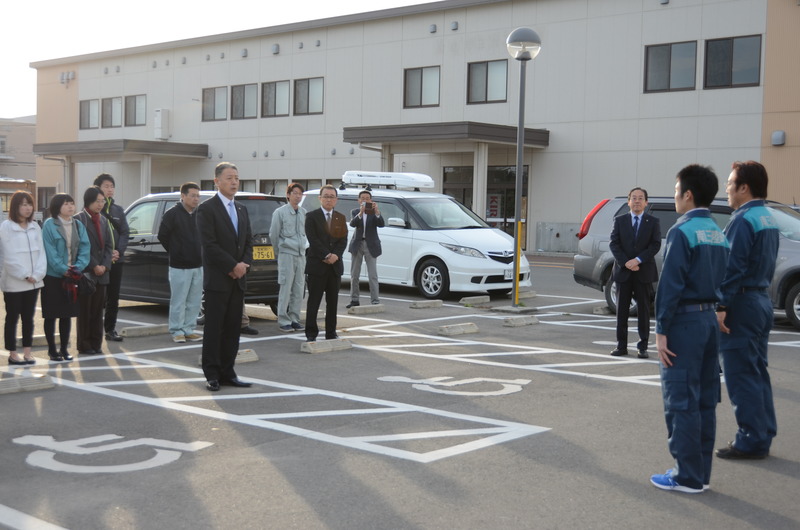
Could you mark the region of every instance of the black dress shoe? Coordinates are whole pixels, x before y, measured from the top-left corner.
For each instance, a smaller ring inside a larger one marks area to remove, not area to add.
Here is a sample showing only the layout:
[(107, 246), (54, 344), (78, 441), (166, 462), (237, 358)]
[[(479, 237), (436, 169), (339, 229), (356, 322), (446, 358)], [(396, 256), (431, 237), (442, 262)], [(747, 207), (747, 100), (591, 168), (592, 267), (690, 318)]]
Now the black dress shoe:
[(219, 381), (215, 380), (208, 380), (206, 386), (207, 390), (212, 391), (219, 391), (220, 389), (220, 385)]
[(16, 360), (13, 359), (9, 357), (8, 362), (9, 365), (27, 365), (28, 363), (24, 359)]
[(222, 384), (229, 386), (238, 387), (251, 387), (252, 383), (248, 382), (244, 382), (237, 377), (232, 379), (228, 380), (222, 382)]
[(60, 351), (60, 355), (63, 359), (65, 361), (69, 361), (73, 360), (73, 356), (65, 349)]
[(251, 335), (258, 335), (259, 331), (252, 327), (248, 325), (249, 326), (242, 327), (240, 331), (242, 333), (240, 334)]
[(641, 359), (645, 359), (649, 358), (648, 352), (645, 350), (639, 350), (637, 357)]
[(629, 350), (625, 349), (615, 348), (610, 354), (613, 356), (626, 356), (628, 355), (628, 351)]
[(99, 352), (89, 349), (90, 350), (78, 351), (79, 355), (97, 355)]
[(351, 303), (345, 306), (348, 308), (360, 306), (360, 302), (356, 301), (351, 301)]
[(120, 342), (124, 340), (123, 337), (118, 334), (116, 330), (111, 330), (113, 331), (107, 332), (105, 334), (105, 338), (110, 341), (113, 341)]
[(733, 442), (729, 442), (726, 448), (717, 449), (715, 453), (718, 458), (727, 459), (752, 460), (753, 459), (763, 459), (767, 457), (769, 453), (768, 451), (764, 452), (745, 452), (738, 449), (733, 445)]
[(55, 354), (49, 354), (49, 357), (50, 361), (59, 362), (65, 361), (64, 360), (64, 359), (61, 355)]
[(337, 335), (332, 335), (334, 336), (326, 336), (326, 340), (335, 340), (341, 338)]

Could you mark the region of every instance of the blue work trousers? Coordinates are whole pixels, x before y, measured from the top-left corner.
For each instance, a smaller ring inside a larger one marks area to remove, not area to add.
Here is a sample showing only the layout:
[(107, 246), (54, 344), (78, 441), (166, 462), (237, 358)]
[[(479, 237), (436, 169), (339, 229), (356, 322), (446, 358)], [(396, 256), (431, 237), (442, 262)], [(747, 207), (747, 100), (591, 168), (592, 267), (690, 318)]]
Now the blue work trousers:
[(773, 321), (773, 309), (769, 298), (765, 292), (744, 292), (735, 297), (726, 318), (726, 325), (732, 333), (722, 335), (720, 348), (723, 368), (728, 394), (732, 404), (738, 428), (734, 441), (735, 448), (745, 452), (764, 453), (769, 451), (772, 440), (778, 431), (770, 378), (768, 371), (768, 359), (767, 355), (769, 335)]
[(201, 304), (203, 289), (203, 267), (187, 269), (169, 267), (170, 297), (169, 320), (169, 331), (172, 336), (188, 335), (194, 332)]
[(711, 471), (716, 429), (715, 408), (720, 399), (719, 340), (719, 330), (715, 313), (711, 310), (686, 313), (680, 313), (675, 316), (667, 335), (667, 347), (677, 356), (671, 358), (674, 366), (668, 367), (661, 366), (662, 391), (668, 435), (668, 447), (675, 461), (673, 477), (680, 485), (698, 489), (709, 483)]
[(305, 284), (305, 276), (304, 272), (306, 260), (304, 256), (281, 252), (278, 256), (278, 276), (279, 292), (277, 321), (279, 326), (283, 326), (300, 322), (300, 314)]

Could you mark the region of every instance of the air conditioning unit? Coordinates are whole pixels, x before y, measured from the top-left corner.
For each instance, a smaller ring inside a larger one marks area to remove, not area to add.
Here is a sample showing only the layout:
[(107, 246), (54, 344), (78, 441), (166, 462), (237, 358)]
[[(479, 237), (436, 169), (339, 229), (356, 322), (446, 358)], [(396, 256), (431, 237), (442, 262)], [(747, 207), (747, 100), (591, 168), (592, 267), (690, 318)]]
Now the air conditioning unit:
[(169, 140), (170, 136), (170, 109), (155, 109), (154, 124), (154, 137), (158, 140)]

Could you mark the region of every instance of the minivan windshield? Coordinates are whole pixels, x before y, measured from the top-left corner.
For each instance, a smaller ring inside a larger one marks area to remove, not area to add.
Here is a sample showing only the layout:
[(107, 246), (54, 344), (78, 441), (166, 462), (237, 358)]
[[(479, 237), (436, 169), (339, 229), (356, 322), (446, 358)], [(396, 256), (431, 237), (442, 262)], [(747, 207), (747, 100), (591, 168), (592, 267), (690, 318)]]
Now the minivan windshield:
[(408, 203), (418, 215), (426, 227), (433, 230), (490, 228), (485, 222), (469, 209), (456, 201), (443, 197), (441, 198), (413, 198), (407, 199)]
[(781, 235), (791, 240), (800, 241), (800, 213), (788, 206), (784, 205), (768, 204), (768, 208), (771, 210), (778, 225)]

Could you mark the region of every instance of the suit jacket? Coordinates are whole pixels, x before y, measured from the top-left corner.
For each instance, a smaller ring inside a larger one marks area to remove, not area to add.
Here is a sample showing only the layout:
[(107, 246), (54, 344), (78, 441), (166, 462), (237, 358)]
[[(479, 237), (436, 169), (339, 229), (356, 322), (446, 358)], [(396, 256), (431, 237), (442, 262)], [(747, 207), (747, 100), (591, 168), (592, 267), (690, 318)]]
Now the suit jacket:
[[(638, 237), (634, 240), (631, 214), (628, 212), (615, 218), (610, 238), (610, 249), (615, 259), (613, 270), (612, 279), (617, 282), (636, 281), (643, 283), (658, 281), (658, 273), (654, 258), (661, 246), (660, 219), (645, 213), (640, 216), (640, 223), (638, 233)], [(639, 266), (639, 271), (631, 271), (625, 267), (625, 263), (629, 260), (637, 257), (642, 260)]]
[[(112, 265), (112, 253), (114, 249), (113, 239), (110, 226), (106, 218), (102, 215), (99, 216), (102, 235), (102, 245), (93, 221), (85, 209), (74, 216), (74, 219), (80, 221), (85, 227), (90, 244), (89, 259), (89, 263), (84, 270), (84, 272), (92, 272), (92, 276), (96, 279), (99, 284), (104, 285), (109, 284), (109, 271)], [(93, 274), (93, 268), (98, 265), (102, 265), (106, 267), (106, 271), (103, 275), (98, 277)]]
[(217, 194), (198, 205), (196, 221), (202, 249), (203, 278), (204, 290), (223, 291), (231, 289), (237, 284), (242, 290), (246, 292), (246, 275), (236, 281), (228, 275), (240, 261), (251, 265), (253, 258), (252, 237), (247, 208), (236, 201), (235, 206), (238, 219), (238, 236), (224, 204)]
[(350, 225), (356, 229), (350, 243), (349, 251), (352, 255), (358, 252), (362, 239), (366, 240), (368, 250), (375, 259), (380, 256), (382, 252), (381, 243), (378, 234), (377, 228), (386, 226), (383, 217), (365, 213), (366, 219), (366, 227), (363, 219), (358, 216), (360, 212), (360, 208), (356, 208), (351, 211), (351, 218)]
[[(311, 275), (323, 275), (329, 272), (332, 268), (337, 275), (341, 276), (343, 272), (342, 256), (346, 248), (347, 242), (347, 222), (345, 216), (339, 212), (333, 211), (330, 231), (321, 207), (307, 213), (305, 221), (305, 230), (309, 246), (306, 250), (306, 260), (305, 273)], [(324, 258), (331, 253), (337, 255), (339, 259), (332, 265), (323, 262)]]

